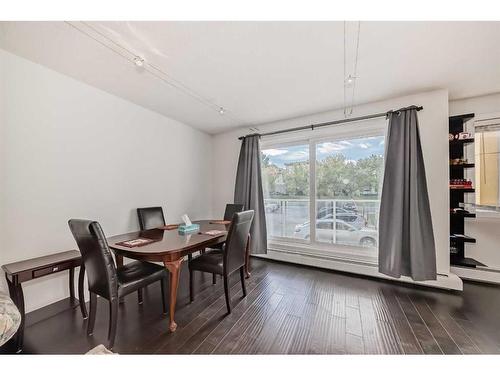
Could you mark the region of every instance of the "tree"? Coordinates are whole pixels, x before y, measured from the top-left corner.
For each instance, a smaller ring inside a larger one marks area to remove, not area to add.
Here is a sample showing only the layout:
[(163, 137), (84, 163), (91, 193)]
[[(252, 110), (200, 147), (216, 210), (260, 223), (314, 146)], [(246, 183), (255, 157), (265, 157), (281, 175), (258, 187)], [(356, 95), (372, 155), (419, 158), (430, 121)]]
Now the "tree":
[(286, 165), (283, 176), (286, 188), (286, 192), (288, 196), (309, 196), (309, 162), (298, 162)]
[[(350, 161), (342, 154), (334, 154), (316, 162), (316, 189), (317, 197), (321, 199), (350, 199), (378, 193), (383, 171), (383, 155), (374, 155), (355, 161)], [(288, 198), (309, 196), (309, 161), (290, 163), (282, 167), (272, 164), (268, 156), (262, 156), (263, 189), (266, 197), (278, 197)]]

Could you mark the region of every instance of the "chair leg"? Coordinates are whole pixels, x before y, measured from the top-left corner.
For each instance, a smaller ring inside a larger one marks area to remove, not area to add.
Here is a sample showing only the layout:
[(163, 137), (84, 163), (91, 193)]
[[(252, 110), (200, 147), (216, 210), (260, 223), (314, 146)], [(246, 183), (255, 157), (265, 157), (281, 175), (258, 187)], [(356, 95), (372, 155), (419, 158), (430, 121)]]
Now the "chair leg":
[(142, 288), (141, 288), (137, 290), (138, 299), (138, 303), (141, 304), (143, 304), (143, 292)]
[(190, 298), (190, 302), (193, 302), (194, 300), (194, 288), (193, 283), (194, 279), (194, 275), (192, 270), (189, 270), (189, 286)]
[(215, 285), (216, 283), (216, 274), (214, 274), (216, 273), (212, 274), (212, 284)]
[(115, 299), (109, 302), (109, 304), (110, 311), (109, 312), (109, 320), (108, 341), (108, 349), (112, 348), (114, 344), (116, 333), (117, 324), (118, 310), (118, 301), (119, 300)]
[(245, 276), (244, 267), (241, 267), (240, 270), (240, 275), (242, 289), (243, 295), (245, 298), (247, 294), (246, 289), (245, 280)]
[(92, 335), (93, 333), (95, 322), (96, 315), (97, 301), (97, 295), (94, 293), (90, 292), (90, 298), (89, 315), (87, 329), (87, 335)]
[(167, 284), (167, 278), (165, 277), (161, 279), (161, 288), (162, 300), (162, 304), (163, 314), (166, 315), (167, 313), (167, 304), (166, 293), (168, 289)]
[(190, 254), (192, 253), (188, 254), (188, 262), (192, 261), (192, 254)]
[(224, 287), (226, 303), (228, 314), (232, 313), (231, 312), (231, 307), (229, 289), (228, 280), (228, 276), (226, 275), (224, 275)]

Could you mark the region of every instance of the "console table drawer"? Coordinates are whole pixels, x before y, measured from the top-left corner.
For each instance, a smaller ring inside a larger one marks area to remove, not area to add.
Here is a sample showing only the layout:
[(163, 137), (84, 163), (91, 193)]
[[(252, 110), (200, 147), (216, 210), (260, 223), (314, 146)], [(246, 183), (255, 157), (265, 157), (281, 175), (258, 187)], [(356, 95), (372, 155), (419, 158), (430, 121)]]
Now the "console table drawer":
[(43, 268), (36, 270), (33, 271), (33, 278), (36, 278), (65, 270), (66, 270), (75, 266), (72, 262), (68, 262), (66, 263), (58, 264), (56, 265)]

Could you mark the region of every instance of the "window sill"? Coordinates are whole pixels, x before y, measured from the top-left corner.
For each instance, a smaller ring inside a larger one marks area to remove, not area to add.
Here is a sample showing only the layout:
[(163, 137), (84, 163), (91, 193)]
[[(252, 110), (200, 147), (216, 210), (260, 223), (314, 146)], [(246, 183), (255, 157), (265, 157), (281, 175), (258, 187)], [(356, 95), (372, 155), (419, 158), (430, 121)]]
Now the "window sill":
[(378, 264), (378, 250), (374, 249), (356, 247), (341, 245), (337, 245), (333, 248), (330, 244), (300, 242), (283, 239), (269, 239), (268, 247), (270, 250), (281, 251), (324, 258), (360, 263), (376, 267)]
[(455, 273), (443, 274), (438, 274), (437, 280), (433, 281), (418, 282), (408, 277), (394, 278), (385, 275), (378, 272), (377, 259), (370, 258), (365, 256), (361, 259), (350, 254), (350, 256), (342, 256), (338, 251), (334, 254), (330, 251), (326, 254), (324, 250), (319, 249), (315, 249), (309, 245), (302, 245), (297, 243), (293, 243), (270, 241), (268, 245), (268, 250), (267, 254), (254, 254), (255, 257), (285, 262), (309, 266), (362, 275), (384, 279), (390, 281), (413, 284), (449, 290), (463, 290), (463, 282)]

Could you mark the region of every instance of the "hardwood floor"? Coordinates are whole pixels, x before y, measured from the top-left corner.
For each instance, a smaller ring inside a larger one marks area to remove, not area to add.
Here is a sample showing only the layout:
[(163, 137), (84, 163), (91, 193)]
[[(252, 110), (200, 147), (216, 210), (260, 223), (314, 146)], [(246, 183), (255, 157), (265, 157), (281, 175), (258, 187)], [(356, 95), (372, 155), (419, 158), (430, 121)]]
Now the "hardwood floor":
[[(415, 287), (330, 271), (254, 259), (252, 276), (247, 283), (248, 296), (243, 298), (237, 277), (232, 280), (233, 313), (226, 316), (222, 279), (213, 287), (210, 274), (196, 273), (195, 301), (189, 304), (187, 269), (182, 269), (176, 317), (178, 328), (175, 333), (168, 333), (168, 318), (162, 314), (158, 284), (145, 289), (143, 305), (138, 305), (136, 294), (127, 296), (120, 306), (118, 328), (114, 351), (119, 353), (198, 354), (303, 354), (363, 354), (457, 354), (500, 353), (500, 287), (466, 283), (464, 292), (460, 293)], [(94, 335), (89, 337), (85, 335), (86, 324), (77, 308), (67, 308), (67, 300), (28, 315), (24, 353), (83, 353), (106, 340), (108, 317), (107, 302), (99, 301)], [(59, 309), (63, 310), (53, 315)]]

